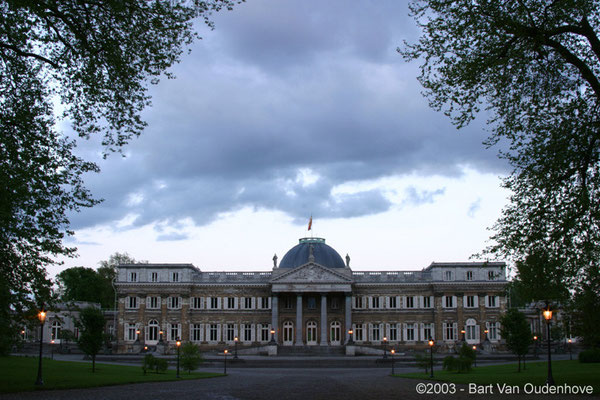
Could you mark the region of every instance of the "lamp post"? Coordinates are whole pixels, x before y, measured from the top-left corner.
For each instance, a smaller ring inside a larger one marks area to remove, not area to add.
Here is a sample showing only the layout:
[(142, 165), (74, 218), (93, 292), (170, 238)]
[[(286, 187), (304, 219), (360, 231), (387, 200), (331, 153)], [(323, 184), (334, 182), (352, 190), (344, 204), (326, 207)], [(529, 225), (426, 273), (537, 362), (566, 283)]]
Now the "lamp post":
[(163, 332), (161, 329), (159, 332), (159, 342), (162, 343), (163, 341)]
[(386, 336), (384, 336), (383, 339), (383, 359), (386, 360), (387, 358), (387, 340), (388, 340)]
[(271, 341), (270, 339), (271, 344), (276, 344), (274, 337), (275, 331), (276, 330), (272, 329), (270, 330), (271, 336)]
[(394, 375), (394, 359), (395, 349), (391, 349), (390, 351), (391, 357), (392, 370), (391, 374)]
[(180, 350), (181, 342), (179, 339), (176, 341), (177, 353), (177, 373), (176, 377), (179, 378), (180, 378)]
[(224, 351), (224, 373), (226, 376), (227, 372), (227, 357), (228, 351), (226, 348)]
[(477, 346), (475, 345), (473, 345), (472, 348), (474, 352), (474, 366), (476, 366), (476, 352)]
[(462, 342), (465, 342), (466, 340), (466, 330), (464, 329), (461, 330), (462, 338)]
[(568, 340), (569, 353), (570, 355), (570, 360), (572, 360), (572, 340), (570, 337)]
[(430, 338), (428, 342), (430, 349), (430, 378), (432, 378), (434, 377), (433, 370), (433, 352), (434, 340)]
[(537, 359), (537, 350), (538, 340), (538, 336), (536, 335), (533, 336), (534, 344), (534, 355)]
[(347, 343), (348, 345), (352, 345), (353, 343), (353, 330), (352, 329), (348, 330), (348, 332), (349, 338)]
[(46, 312), (44, 311), (42, 305), (42, 310), (38, 314), (38, 318), (40, 321), (40, 339), (39, 358), (38, 371), (37, 378), (35, 384), (37, 386), (43, 386), (44, 384), (42, 376), (42, 362), (43, 340), (43, 329), (46, 316)]
[(551, 361), (551, 347), (550, 328), (552, 317), (552, 311), (550, 308), (549, 304), (547, 304), (547, 309), (543, 310), (543, 316), (546, 321), (547, 325), (547, 336), (548, 358), (548, 374), (546, 384), (550, 385), (554, 385), (554, 382), (552, 374)]
[(140, 333), (141, 333), (139, 329), (137, 329), (136, 332), (136, 342), (139, 342), (140, 338)]
[(53, 338), (51, 341), (51, 358), (53, 361), (54, 347), (55, 341)]
[(239, 339), (237, 338), (239, 337), (234, 337), (234, 355), (233, 359), (238, 359), (237, 347)]

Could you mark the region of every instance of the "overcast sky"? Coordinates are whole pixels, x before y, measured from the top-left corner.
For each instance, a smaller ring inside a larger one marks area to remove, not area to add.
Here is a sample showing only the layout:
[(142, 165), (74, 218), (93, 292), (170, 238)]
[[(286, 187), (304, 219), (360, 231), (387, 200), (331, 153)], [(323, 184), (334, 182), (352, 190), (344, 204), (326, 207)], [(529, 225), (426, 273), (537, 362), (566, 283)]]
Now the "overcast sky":
[(323, 237), (343, 256), (350, 254), (353, 269), (421, 269), (433, 261), (464, 261), (483, 248), (491, 226), (505, 203), (507, 194), (501, 190), (499, 177), (506, 174), (506, 164), (496, 157), (497, 149), (485, 149), (482, 143), (486, 136), (484, 119), (458, 132), (447, 118), (429, 108), (417, 80), (419, 63), (406, 64), (396, 50), (405, 40), (414, 41), (419, 33), (404, 1), (275, 1), (253, 0), (214, 16), (215, 31), (199, 26), (202, 38), (173, 70), (177, 78), (152, 87), (153, 105), (143, 113), (149, 125), (144, 134), (126, 147), (124, 158), (114, 154), (102, 161), (98, 141), (81, 142), (79, 153), (98, 162), (103, 172), (85, 177), (90, 190), (105, 202), (71, 217), (76, 236), (68, 243), (78, 246), (80, 257), (51, 272), (77, 265), (92, 267), (116, 251), (127, 252), (137, 259), (153, 262), (190, 262), (204, 270), (267, 270), (275, 252), (280, 258), (305, 235), (309, 216), (314, 216), (314, 235)]

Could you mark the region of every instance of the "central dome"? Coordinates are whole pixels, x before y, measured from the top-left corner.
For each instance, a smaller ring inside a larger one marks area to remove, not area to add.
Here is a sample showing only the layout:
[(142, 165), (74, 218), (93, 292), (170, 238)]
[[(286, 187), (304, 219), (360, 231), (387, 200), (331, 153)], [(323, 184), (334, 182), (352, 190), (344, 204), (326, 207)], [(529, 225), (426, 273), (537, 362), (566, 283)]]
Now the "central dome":
[(279, 266), (281, 268), (295, 268), (308, 263), (312, 248), (312, 253), (314, 256), (314, 262), (328, 268), (345, 268), (346, 266), (341, 256), (331, 247), (325, 243), (325, 239), (321, 238), (301, 238), (298, 245), (295, 246), (284, 255)]

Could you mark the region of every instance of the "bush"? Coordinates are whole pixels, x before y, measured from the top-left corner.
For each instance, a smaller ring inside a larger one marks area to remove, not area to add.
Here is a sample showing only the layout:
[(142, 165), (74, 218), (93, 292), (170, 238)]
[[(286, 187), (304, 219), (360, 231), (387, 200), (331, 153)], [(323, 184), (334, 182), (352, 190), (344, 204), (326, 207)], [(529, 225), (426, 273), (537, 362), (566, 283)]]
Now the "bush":
[(191, 342), (187, 342), (182, 346), (181, 351), (181, 364), (184, 370), (186, 370), (190, 373), (199, 367), (203, 360), (197, 345)]
[(580, 363), (599, 363), (600, 361), (600, 349), (596, 348), (592, 348), (592, 349), (585, 350), (579, 353), (579, 354), (578, 358)]
[(166, 359), (162, 358), (155, 358), (155, 369), (156, 373), (164, 372), (167, 370), (168, 366), (168, 362)]
[(462, 356), (457, 358), (453, 356), (446, 356), (443, 361), (443, 369), (449, 371), (455, 371), (460, 373), (463, 372), (467, 372), (471, 370), (471, 366), (474, 360), (468, 357)]
[(430, 358), (423, 354), (415, 354), (415, 358), (416, 364), (418, 368), (424, 369), (426, 374), (428, 373), (430, 365)]
[(472, 347), (463, 342), (463, 343), (459, 351), (459, 357), (461, 358), (465, 358), (473, 360), (475, 360), (476, 356), (476, 351), (472, 349)]
[(151, 354), (146, 354), (143, 360), (142, 368), (144, 375), (146, 374), (147, 370), (151, 370), (155, 368), (156, 362), (156, 358)]

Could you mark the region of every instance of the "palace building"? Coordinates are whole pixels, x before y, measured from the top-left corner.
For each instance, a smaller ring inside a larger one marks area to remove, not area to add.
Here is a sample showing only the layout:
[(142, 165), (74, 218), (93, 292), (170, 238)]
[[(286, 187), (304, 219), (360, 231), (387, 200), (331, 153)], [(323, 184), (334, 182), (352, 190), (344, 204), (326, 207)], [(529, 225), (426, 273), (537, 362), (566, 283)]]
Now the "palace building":
[(504, 262), (488, 262), (432, 263), (420, 271), (352, 271), (348, 255), (344, 260), (323, 238), (302, 238), (280, 260), (274, 255), (272, 270), (252, 272), (226, 272), (204, 271), (190, 264), (120, 264), (115, 285), (118, 297), (117, 352), (137, 352), (146, 347), (162, 346), (167, 351), (174, 346), (176, 340), (192, 341), (205, 350), (218, 350), (237, 341), (240, 348), (266, 346), (274, 340), (278, 346), (315, 346), (342, 347), (350, 342), (359, 347), (380, 346), (384, 341), (400, 349), (420, 349), (426, 347), (429, 339), (434, 339), (438, 348), (452, 350), (463, 340), (470, 344), (498, 344), (500, 337), (499, 317), (506, 307), (504, 292), (507, 282)]

